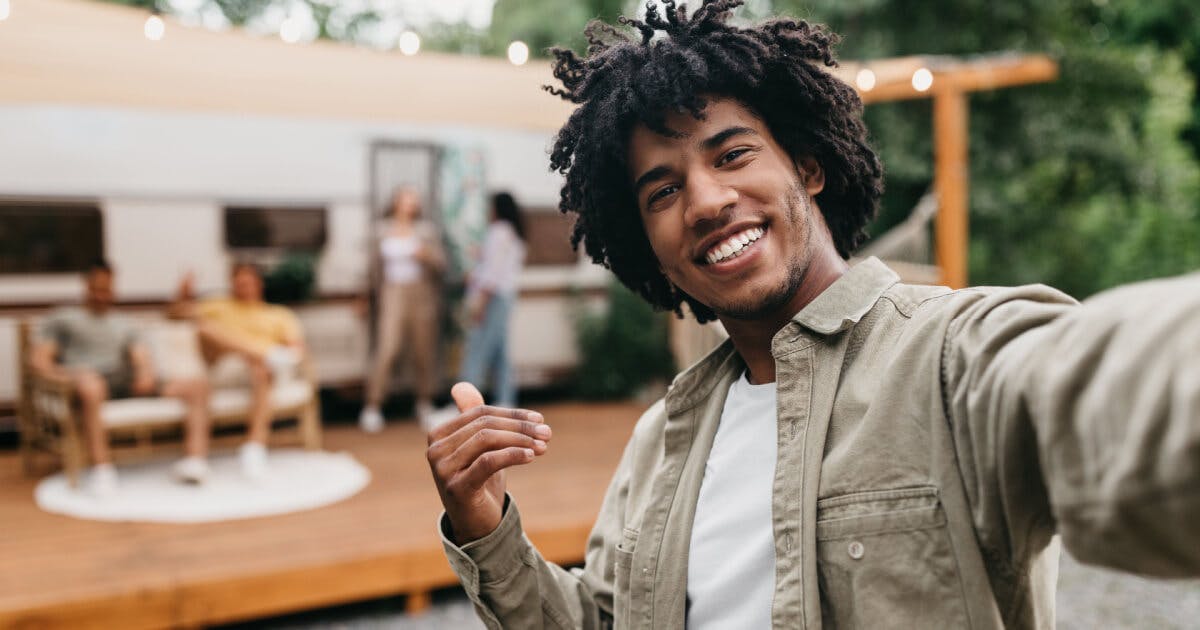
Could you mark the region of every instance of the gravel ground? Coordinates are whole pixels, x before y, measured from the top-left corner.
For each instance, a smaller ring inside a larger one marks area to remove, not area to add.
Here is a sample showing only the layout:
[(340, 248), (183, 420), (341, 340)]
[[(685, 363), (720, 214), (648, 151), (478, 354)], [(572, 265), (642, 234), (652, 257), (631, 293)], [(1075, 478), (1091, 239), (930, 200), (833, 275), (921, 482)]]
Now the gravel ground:
[(1100, 628), (1129, 629), (1200, 629), (1200, 580), (1184, 580), (1176, 581), (1154, 580), (1082, 565), (1064, 553), (1061, 561), (1058, 588), (1058, 628), (1065, 630), (1090, 630)]
[[(1064, 553), (1061, 560), (1058, 588), (1058, 628), (1062, 630), (1125, 629), (1181, 630), (1200, 629), (1200, 580), (1174, 581), (1153, 580), (1081, 565)], [(435, 594), (433, 607), (428, 613), (414, 617), (405, 616), (402, 598), (385, 599), (255, 622), (237, 627), (288, 630), (482, 630), (483, 626), (475, 617), (471, 605), (459, 589), (448, 589)]]

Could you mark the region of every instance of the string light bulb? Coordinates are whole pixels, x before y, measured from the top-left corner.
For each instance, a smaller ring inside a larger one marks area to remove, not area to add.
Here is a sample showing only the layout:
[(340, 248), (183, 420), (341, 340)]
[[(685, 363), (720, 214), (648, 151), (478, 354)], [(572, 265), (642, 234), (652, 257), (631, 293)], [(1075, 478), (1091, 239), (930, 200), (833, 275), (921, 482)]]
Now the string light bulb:
[(857, 73), (855, 81), (856, 85), (860, 91), (867, 92), (871, 90), (876, 86), (877, 78), (874, 72), (868, 68), (862, 68)]
[(165, 23), (156, 12), (148, 17), (144, 25), (144, 34), (147, 39), (151, 41), (159, 41), (164, 37), (165, 31)]
[(934, 80), (932, 73), (929, 69), (922, 67), (915, 71), (912, 76), (912, 87), (919, 92), (924, 92), (930, 89)]
[(523, 42), (518, 40), (510, 43), (507, 49), (507, 55), (508, 59), (513, 65), (520, 66), (524, 64), (528, 61), (530, 54), (529, 47)]
[(410, 30), (406, 30), (400, 34), (398, 41), (398, 46), (401, 53), (407, 56), (415, 55), (419, 52), (421, 43), (418, 34)]
[(285, 42), (291, 44), (299, 42), (301, 38), (303, 26), (298, 18), (294, 16), (290, 16), (281, 23), (279, 33), (280, 38)]
[(10, 4), (10, 0), (0, 0), (0, 21), (6, 20), (10, 15), (11, 9)]

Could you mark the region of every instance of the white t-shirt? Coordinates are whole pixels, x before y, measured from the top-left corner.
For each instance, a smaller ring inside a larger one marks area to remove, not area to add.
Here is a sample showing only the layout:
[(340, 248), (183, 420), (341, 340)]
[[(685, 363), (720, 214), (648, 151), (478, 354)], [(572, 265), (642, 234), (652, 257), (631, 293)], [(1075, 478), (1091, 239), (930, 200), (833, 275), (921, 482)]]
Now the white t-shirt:
[(380, 241), (380, 253), (383, 259), (383, 265), (385, 281), (389, 284), (407, 284), (420, 280), (421, 267), (416, 258), (416, 254), (420, 247), (420, 242), (417, 235), (413, 234), (408, 236), (387, 236)]
[(776, 384), (751, 385), (744, 374), (730, 386), (712, 449), (707, 460), (691, 536), (688, 564), (687, 591), (688, 601), (687, 626), (690, 630), (729, 629), (763, 629), (771, 627), (771, 613), (775, 581), (775, 553), (772, 513), (772, 495), (777, 453)]

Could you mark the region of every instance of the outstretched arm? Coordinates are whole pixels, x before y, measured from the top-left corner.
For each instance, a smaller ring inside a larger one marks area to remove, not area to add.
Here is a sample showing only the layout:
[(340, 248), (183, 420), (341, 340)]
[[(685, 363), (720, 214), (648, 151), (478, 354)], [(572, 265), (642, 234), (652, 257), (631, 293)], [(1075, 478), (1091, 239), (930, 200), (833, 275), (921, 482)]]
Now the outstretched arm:
[(945, 395), (959, 453), (982, 539), (994, 537), (996, 523), (1003, 523), (1014, 556), (1057, 531), (1069, 551), (1082, 561), (1142, 573), (1164, 576), (1200, 575), (1200, 419), (1200, 273), (1188, 276), (1121, 287), (1073, 307), (1062, 295), (1037, 286), (992, 294), (967, 307), (950, 326), (943, 356)]

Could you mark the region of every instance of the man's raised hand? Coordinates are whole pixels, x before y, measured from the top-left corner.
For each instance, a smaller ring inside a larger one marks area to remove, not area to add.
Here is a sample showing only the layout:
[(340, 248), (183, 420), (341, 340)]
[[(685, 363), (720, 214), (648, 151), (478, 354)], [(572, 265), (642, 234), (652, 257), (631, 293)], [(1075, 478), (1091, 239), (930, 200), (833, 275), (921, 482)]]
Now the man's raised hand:
[(452, 530), (452, 538), (460, 545), (483, 537), (495, 530), (502, 518), (505, 492), (505, 469), (515, 465), (527, 464), (546, 451), (551, 432), (541, 414), (533, 411), (485, 406), (480, 392), (472, 384), (460, 382), (450, 390), (461, 415), (429, 432), (427, 457)]

